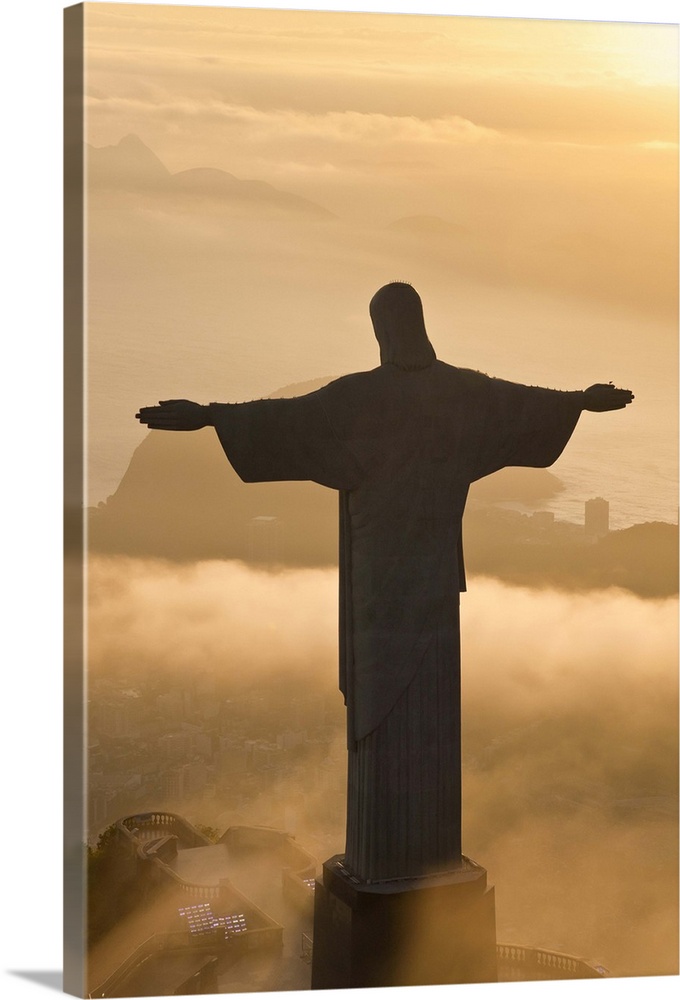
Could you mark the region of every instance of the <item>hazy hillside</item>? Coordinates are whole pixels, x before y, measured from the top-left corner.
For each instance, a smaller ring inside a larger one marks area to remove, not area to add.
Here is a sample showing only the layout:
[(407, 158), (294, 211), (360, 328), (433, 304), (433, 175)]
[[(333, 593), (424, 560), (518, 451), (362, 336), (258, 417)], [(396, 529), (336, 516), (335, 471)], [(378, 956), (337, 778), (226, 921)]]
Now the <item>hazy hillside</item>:
[(331, 565), (337, 561), (337, 497), (334, 492), (311, 483), (244, 484), (230, 466), (212, 429), (190, 434), (164, 434), (152, 431), (137, 449), (117, 492), (93, 513), (90, 524), (90, 544), (94, 550), (184, 560), (215, 558), (249, 559), (249, 524), (254, 517), (264, 516), (281, 518), (284, 535), (282, 558), (287, 564), (300, 566)]

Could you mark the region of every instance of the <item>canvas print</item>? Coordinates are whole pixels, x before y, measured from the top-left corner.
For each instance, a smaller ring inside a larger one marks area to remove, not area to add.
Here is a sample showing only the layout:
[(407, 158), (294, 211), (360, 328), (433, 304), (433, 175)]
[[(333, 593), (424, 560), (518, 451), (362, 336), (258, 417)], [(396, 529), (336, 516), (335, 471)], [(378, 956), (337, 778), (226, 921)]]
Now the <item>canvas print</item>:
[(440, 984), (677, 975), (677, 360), (678, 25), (87, 3), (66, 10), (66, 783), (66, 990), (88, 997), (161, 996)]

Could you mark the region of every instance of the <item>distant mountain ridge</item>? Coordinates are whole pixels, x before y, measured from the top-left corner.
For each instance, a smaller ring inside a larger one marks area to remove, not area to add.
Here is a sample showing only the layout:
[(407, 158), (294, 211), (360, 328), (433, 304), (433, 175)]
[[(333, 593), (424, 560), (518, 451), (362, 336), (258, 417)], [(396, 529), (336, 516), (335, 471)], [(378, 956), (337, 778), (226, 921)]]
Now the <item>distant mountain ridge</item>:
[(111, 189), (164, 193), (197, 197), (244, 201), (296, 211), (329, 219), (336, 218), (332, 212), (312, 201), (301, 196), (281, 190), (261, 180), (243, 179), (218, 168), (210, 167), (189, 168), (173, 174), (165, 166), (157, 155), (135, 134), (128, 134), (116, 144), (100, 147), (86, 144), (88, 182), (94, 190)]
[(127, 184), (144, 186), (149, 183), (169, 183), (172, 175), (155, 153), (145, 145), (139, 137), (129, 133), (116, 144), (99, 147), (86, 143), (88, 181), (98, 186), (115, 186)]

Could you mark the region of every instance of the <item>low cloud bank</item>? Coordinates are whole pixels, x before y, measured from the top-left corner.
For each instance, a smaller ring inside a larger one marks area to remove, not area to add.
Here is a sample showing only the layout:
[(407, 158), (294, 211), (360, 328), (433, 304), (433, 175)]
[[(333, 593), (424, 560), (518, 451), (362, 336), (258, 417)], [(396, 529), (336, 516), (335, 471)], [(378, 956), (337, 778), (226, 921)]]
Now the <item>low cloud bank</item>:
[[(677, 602), (644, 600), (613, 590), (582, 594), (515, 588), (478, 577), (462, 600), (463, 656), (464, 852), (486, 867), (497, 892), (498, 940), (561, 950), (604, 964), (615, 975), (677, 974)], [(96, 558), (90, 565), (89, 652), (92, 677), (150, 669), (176, 684), (182, 674), (198, 667), (231, 685), (256, 686), (303, 678), (311, 691), (331, 691), (337, 679), (337, 575), (329, 570), (256, 571), (237, 563), (208, 562), (189, 565), (116, 558)], [(309, 849), (327, 856), (342, 849), (344, 833), (339, 799), (343, 785), (342, 722), (338, 713), (336, 737), (327, 759), (299, 769), (255, 798), (239, 818), (220, 817), (220, 822), (285, 822)], [(325, 828), (322, 821), (328, 796), (334, 798)]]

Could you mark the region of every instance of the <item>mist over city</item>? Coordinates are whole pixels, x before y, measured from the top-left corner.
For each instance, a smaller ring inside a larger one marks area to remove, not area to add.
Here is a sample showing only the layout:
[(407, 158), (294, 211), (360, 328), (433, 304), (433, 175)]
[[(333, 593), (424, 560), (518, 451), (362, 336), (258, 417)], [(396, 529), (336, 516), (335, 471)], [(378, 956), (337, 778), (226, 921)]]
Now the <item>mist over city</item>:
[[(622, 975), (673, 974), (676, 948), (675, 872), (677, 765), (677, 607), (675, 599), (645, 600), (614, 590), (582, 595), (508, 587), (497, 581), (474, 578), (462, 599), (464, 675), (463, 691), (464, 841), (486, 860), (497, 884), (499, 939), (582, 953)], [(150, 807), (166, 808), (221, 831), (234, 822), (285, 828), (319, 857), (341, 851), (344, 835), (344, 712), (337, 686), (336, 618), (337, 578), (334, 572), (309, 570), (266, 572), (237, 563), (209, 562), (180, 566), (168, 562), (97, 558), (92, 561), (91, 660), (91, 737), (97, 752), (90, 765), (90, 786), (101, 803), (113, 753), (132, 780), (117, 793), (120, 815)], [(162, 792), (162, 774), (184, 771), (183, 789)], [(537, 874), (525, 883), (526, 864)]]

